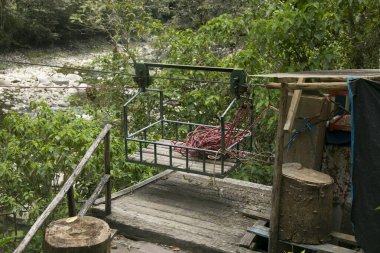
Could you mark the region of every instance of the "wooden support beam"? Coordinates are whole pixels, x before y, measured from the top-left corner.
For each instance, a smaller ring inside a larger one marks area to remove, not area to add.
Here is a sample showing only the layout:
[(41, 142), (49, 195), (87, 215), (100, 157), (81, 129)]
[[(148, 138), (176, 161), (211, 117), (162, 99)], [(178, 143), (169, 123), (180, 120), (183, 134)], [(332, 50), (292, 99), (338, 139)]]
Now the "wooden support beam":
[(281, 91), (280, 104), (279, 108), (280, 112), (278, 122), (276, 142), (276, 148), (275, 152), (276, 156), (275, 158), (273, 178), (272, 197), (272, 206), (270, 218), (270, 231), (269, 246), (268, 253), (278, 253), (279, 225), (280, 199), (280, 195), (282, 175), (283, 154), (284, 142), (284, 126), (286, 115), (286, 108), (287, 104), (288, 94), (287, 84), (281, 83)]
[[(290, 106), (288, 112), (287, 119), (284, 127), (284, 131), (287, 132), (291, 132), (293, 128), (294, 122), (298, 109), (299, 103), (301, 99), (302, 94), (302, 90), (298, 89), (296, 90), (294, 90)], [(299, 78), (297, 83), (302, 83), (304, 82), (304, 78)]]
[[(305, 244), (301, 244), (293, 243), (286, 241), (282, 241), (280, 242), (307, 249), (308, 249), (319, 252), (330, 253), (357, 253), (357, 251), (342, 247), (330, 244), (321, 244), (317, 245)], [(247, 230), (265, 238), (268, 238), (269, 232), (267, 227), (261, 226), (256, 226), (256, 225), (252, 227)]]
[[(255, 248), (255, 242), (257, 238), (257, 235), (253, 233), (249, 232), (246, 232), (239, 242), (239, 246), (246, 248), (253, 249)], [(267, 225), (269, 223), (267, 221), (259, 220), (257, 220), (254, 225), (254, 226), (258, 225), (263, 226)]]
[[(347, 83), (345, 82), (315, 82), (313, 83), (288, 83), (288, 89), (295, 90), (299, 89), (306, 90), (347, 90)], [(265, 86), (269, 89), (281, 89), (281, 83), (269, 83)]]
[(78, 216), (84, 216), (87, 212), (89, 208), (93, 205), (94, 201), (95, 201), (102, 190), (104, 186), (104, 185), (108, 183), (110, 179), (110, 175), (106, 174), (105, 174), (100, 181), (95, 190), (91, 196), (86, 202), (81, 209), (78, 214)]
[[(130, 193), (146, 185), (151, 183), (168, 175), (174, 172), (174, 170), (166, 170), (156, 175), (138, 183), (134, 185), (114, 193), (111, 195), (111, 199), (115, 199), (122, 196)], [(98, 199), (94, 202), (94, 205), (97, 205), (105, 203), (106, 199), (103, 197)]]
[(336, 232), (332, 232), (330, 235), (335, 239), (340, 242), (342, 242), (350, 245), (357, 246), (358, 246), (357, 242), (355, 238), (355, 236), (347, 234)]
[(269, 223), (270, 219), (270, 215), (269, 213), (265, 213), (259, 212), (252, 210), (248, 209), (244, 209), (240, 212), (245, 216), (254, 219), (268, 221)]

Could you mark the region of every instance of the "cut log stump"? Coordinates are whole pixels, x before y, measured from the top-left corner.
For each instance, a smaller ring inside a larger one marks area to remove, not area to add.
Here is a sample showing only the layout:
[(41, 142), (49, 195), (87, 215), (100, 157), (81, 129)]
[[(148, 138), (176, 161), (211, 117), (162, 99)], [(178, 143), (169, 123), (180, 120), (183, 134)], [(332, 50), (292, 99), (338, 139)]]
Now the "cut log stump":
[(303, 168), (299, 163), (289, 163), (283, 165), (283, 179), (280, 198), (281, 204), (279, 227), (279, 236), (280, 240), (290, 241), (290, 242), (306, 244), (320, 244), (328, 241), (332, 226), (332, 216), (333, 180), (330, 176), (314, 170)]
[(77, 216), (75, 217), (67, 218), (58, 220), (51, 223), (49, 225), (45, 232), (45, 238), (43, 248), (44, 253), (106, 253), (110, 253), (111, 231), (108, 224), (102, 220), (88, 216), (81, 217)]

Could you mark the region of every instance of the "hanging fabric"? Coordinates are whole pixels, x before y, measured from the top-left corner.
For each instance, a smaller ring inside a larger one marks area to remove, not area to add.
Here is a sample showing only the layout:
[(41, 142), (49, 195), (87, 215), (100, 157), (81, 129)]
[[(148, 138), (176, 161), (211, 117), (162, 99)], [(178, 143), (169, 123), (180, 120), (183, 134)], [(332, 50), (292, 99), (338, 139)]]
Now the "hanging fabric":
[(349, 81), (349, 86), (352, 120), (352, 136), (351, 140), (353, 161), (352, 166), (352, 208), (351, 217), (354, 227), (355, 236), (359, 244), (366, 253), (374, 253), (379, 252), (380, 224), (380, 140), (380, 83), (364, 79), (357, 79)]

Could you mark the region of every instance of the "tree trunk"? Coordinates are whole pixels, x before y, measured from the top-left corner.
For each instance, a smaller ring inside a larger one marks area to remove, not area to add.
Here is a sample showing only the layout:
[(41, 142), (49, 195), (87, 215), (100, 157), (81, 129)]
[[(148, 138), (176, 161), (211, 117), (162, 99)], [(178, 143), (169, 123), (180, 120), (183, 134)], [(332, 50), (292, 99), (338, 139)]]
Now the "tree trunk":
[(67, 218), (58, 220), (51, 223), (49, 225), (45, 232), (45, 238), (43, 248), (43, 253), (110, 253), (111, 234), (108, 224), (102, 220), (93, 217), (87, 216), (80, 217), (76, 216), (76, 217)]
[(319, 244), (328, 241), (332, 225), (332, 216), (333, 180), (330, 176), (314, 170), (303, 168), (299, 163), (289, 163), (283, 165), (283, 179), (281, 191), (281, 200), (280, 220), (279, 224), (280, 228), (279, 235), (280, 240), (284, 240), (297, 243), (312, 244)]

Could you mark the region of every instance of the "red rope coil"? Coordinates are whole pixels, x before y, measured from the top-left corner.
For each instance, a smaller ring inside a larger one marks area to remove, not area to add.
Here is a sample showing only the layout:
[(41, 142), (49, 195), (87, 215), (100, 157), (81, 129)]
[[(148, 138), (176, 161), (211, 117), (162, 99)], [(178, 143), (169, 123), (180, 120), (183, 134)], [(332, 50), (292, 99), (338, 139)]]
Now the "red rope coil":
[[(191, 156), (196, 156), (201, 157), (205, 156), (216, 159), (222, 156), (227, 157), (244, 158), (247, 156), (247, 152), (239, 151), (235, 149), (231, 149), (229, 148), (241, 142), (244, 138), (249, 136), (252, 134), (250, 130), (257, 122), (268, 108), (263, 111), (254, 121), (252, 124), (245, 122), (250, 119), (249, 111), (249, 106), (243, 105), (236, 114), (232, 122), (227, 122), (225, 125), (225, 146), (226, 150), (225, 154), (215, 155), (215, 153), (188, 149), (188, 154)], [(199, 126), (189, 133), (185, 142), (175, 142), (175, 144), (192, 148), (197, 148), (221, 152), (221, 127), (211, 127)], [(176, 148), (175, 150), (183, 155), (187, 152), (185, 148)]]

